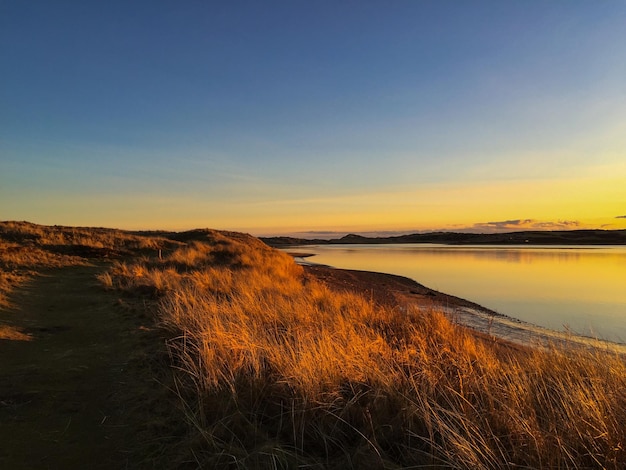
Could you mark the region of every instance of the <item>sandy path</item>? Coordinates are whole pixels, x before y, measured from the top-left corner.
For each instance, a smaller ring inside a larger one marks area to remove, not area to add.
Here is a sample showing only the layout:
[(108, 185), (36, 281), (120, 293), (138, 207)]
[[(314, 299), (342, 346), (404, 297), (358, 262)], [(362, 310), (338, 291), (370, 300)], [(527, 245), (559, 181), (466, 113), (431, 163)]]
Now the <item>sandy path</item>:
[(95, 275), (105, 267), (85, 266), (59, 269), (36, 278), (13, 295), (14, 308), (0, 311), (0, 322), (17, 327), (31, 337), (30, 341), (0, 340), (0, 468), (48, 468), (52, 469), (95, 468), (125, 468), (132, 464), (138, 425), (134, 420), (128, 396), (140, 388), (139, 378), (127, 373), (127, 364), (138, 342), (137, 321), (116, 305), (116, 296), (99, 287)]

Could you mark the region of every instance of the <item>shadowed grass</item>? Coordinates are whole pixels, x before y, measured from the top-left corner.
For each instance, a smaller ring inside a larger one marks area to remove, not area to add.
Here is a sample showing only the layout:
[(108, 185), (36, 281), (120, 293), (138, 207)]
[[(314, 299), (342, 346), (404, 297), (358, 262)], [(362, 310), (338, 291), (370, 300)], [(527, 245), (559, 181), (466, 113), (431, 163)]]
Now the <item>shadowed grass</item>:
[(623, 468), (626, 464), (626, 365), (621, 357), (605, 352), (554, 348), (550, 350), (508, 350), (498, 347), (449, 322), (441, 312), (396, 309), (378, 306), (357, 295), (334, 291), (306, 277), (289, 256), (272, 250), (251, 237), (205, 230), (162, 259), (146, 258), (135, 263), (119, 263), (101, 279), (108, 287), (152, 298), (157, 306), (159, 322), (173, 333), (169, 346), (188, 420), (193, 431), (189, 436), (190, 459), (207, 467), (262, 468), (413, 468), (426, 465), (443, 468)]

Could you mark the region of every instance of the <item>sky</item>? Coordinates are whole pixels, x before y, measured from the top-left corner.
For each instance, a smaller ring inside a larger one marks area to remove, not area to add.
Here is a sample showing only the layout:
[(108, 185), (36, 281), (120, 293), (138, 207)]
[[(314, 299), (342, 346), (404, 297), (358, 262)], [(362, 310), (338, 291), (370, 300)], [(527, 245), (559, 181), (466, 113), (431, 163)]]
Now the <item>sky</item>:
[(374, 233), (401, 233), (436, 230), (480, 231), (485, 232), (529, 229), (626, 228), (626, 1), (299, 1), (57, 1), (0, 1), (0, 220), (27, 220), (34, 223), (144, 229), (183, 230), (200, 227), (245, 231), (256, 235)]

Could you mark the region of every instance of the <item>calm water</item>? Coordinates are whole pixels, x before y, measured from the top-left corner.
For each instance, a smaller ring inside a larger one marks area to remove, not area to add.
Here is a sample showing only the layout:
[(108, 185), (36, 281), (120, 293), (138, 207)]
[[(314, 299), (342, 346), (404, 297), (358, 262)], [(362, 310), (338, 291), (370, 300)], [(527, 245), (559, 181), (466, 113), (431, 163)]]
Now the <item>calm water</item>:
[(315, 254), (310, 261), (340, 268), (376, 271), (397, 274), (411, 278), (428, 287), (469, 300), (501, 313), (556, 330), (569, 330), (610, 340), (626, 343), (626, 246), (567, 247), (515, 246), (457, 246), (422, 244), (399, 244), (395, 245), (320, 245), (301, 247), (289, 251)]

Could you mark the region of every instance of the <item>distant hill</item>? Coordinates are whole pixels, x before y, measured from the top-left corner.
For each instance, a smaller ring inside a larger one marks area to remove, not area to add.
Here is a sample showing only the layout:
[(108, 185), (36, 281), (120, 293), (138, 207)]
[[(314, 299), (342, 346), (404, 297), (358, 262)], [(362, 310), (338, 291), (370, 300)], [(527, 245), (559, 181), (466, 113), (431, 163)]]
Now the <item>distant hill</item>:
[(341, 238), (328, 240), (314, 239), (304, 239), (289, 237), (260, 237), (263, 242), (274, 247), (313, 244), (379, 244), (402, 243), (432, 243), (458, 245), (475, 244), (518, 245), (522, 244), (541, 245), (626, 245), (626, 230), (572, 230), (570, 231), (526, 231), (503, 233), (493, 233), (489, 234), (481, 233), (438, 232), (424, 233), (419, 233), (388, 237), (368, 237), (355, 234), (349, 234)]

